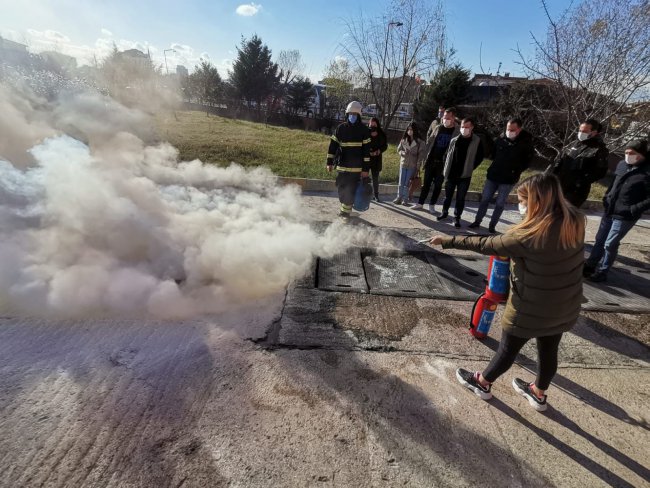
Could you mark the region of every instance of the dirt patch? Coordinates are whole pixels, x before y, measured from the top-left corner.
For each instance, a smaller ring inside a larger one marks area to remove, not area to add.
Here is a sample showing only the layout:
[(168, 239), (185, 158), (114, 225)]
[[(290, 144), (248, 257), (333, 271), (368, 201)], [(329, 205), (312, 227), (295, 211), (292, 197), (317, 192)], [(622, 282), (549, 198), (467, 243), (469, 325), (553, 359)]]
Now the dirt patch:
[(363, 332), (368, 332), (382, 338), (394, 341), (399, 340), (410, 332), (417, 325), (422, 313), (418, 307), (416, 299), (412, 299), (401, 297), (381, 296), (365, 294), (347, 293), (340, 295), (337, 300), (333, 315), (338, 327)]

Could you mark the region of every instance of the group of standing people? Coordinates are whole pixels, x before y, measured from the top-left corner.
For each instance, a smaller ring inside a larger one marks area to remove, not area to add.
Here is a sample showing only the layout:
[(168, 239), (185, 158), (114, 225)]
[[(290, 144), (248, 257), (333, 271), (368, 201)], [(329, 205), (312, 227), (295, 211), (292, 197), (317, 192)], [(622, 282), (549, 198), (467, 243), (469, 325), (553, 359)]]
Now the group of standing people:
[[(534, 382), (514, 378), (511, 386), (537, 410), (547, 409), (547, 391), (557, 370), (559, 345), (563, 335), (575, 325), (581, 309), (583, 275), (594, 281), (603, 281), (615, 258), (620, 241), (650, 206), (650, 166), (647, 141), (631, 140), (625, 148), (625, 158), (617, 166), (615, 176), (603, 199), (604, 212), (590, 256), (585, 263), (584, 248), (586, 218), (577, 208), (586, 200), (592, 184), (606, 174), (608, 152), (600, 135), (600, 123), (591, 119), (581, 123), (577, 138), (546, 171), (518, 181), (533, 157), (532, 135), (523, 129), (521, 120), (513, 118), (507, 121), (505, 132), (496, 139), (492, 163), (489, 167), (476, 218), (470, 227), (480, 226), (492, 197), (498, 192), (496, 205), (488, 229), (494, 233), (508, 195), (515, 185), (522, 220), (501, 235), (485, 236), (433, 236), (428, 243), (446, 248), (466, 249), (487, 255), (507, 256), (511, 259), (510, 290), (502, 321), (502, 335), (498, 350), (489, 364), (481, 372), (458, 367), (455, 375), (461, 384), (484, 400), (492, 398), (492, 384), (512, 366), (519, 351), (532, 338), (537, 339), (538, 369)], [(453, 193), (456, 192), (455, 223), (459, 227), (465, 197), (473, 170), (484, 160), (481, 140), (474, 132), (474, 120), (466, 118), (457, 123), (453, 109), (446, 109), (430, 128), (425, 142), (420, 139), (415, 123), (409, 125), (398, 146), (400, 157), (400, 181), (396, 204), (408, 202), (408, 183), (424, 163), (424, 184), (418, 202), (412, 208), (421, 210), (433, 185), (433, 193), (428, 208), (432, 211), (444, 183), (446, 194), (439, 220), (447, 219)], [(360, 177), (368, 175), (372, 157), (379, 158), (387, 148), (385, 134), (380, 138), (379, 120), (373, 119), (367, 128), (360, 121), (361, 105), (354, 102), (348, 106), (348, 121), (337, 128), (330, 144), (327, 167), (330, 172), (337, 163), (337, 181), (342, 214), (349, 215), (354, 195), (351, 184), (358, 185)]]
[[(428, 209), (432, 214), (443, 187), (445, 194), (438, 220), (446, 220), (455, 194), (454, 225), (459, 229), (472, 174), (486, 155), (481, 138), (474, 132), (475, 122), (469, 116), (458, 121), (454, 108), (440, 108), (437, 119), (433, 121), (423, 141), (416, 124), (409, 124), (398, 145), (400, 164), (398, 194), (393, 203), (406, 205), (415, 210), (421, 210), (430, 194)], [(604, 281), (617, 255), (619, 244), (645, 211), (650, 209), (650, 165), (646, 140), (629, 141), (625, 151), (625, 160), (618, 164), (614, 178), (603, 199), (604, 211), (594, 246), (584, 268), (584, 276), (594, 282)], [(336, 167), (340, 206), (340, 216), (347, 219), (350, 215), (359, 181), (372, 175), (374, 199), (379, 201), (379, 174), (382, 169), (382, 154), (388, 149), (387, 138), (377, 118), (373, 117), (367, 126), (362, 122), (360, 102), (350, 102), (346, 110), (346, 121), (338, 126), (331, 139), (327, 157), (327, 168), (330, 172)], [(490, 234), (495, 232), (509, 195), (534, 157), (533, 135), (525, 129), (520, 118), (512, 118), (507, 121), (504, 132), (494, 140), (492, 157), (475, 219), (468, 227), (479, 228), (496, 193), (496, 201), (488, 227)], [(609, 152), (602, 138), (602, 126), (596, 119), (587, 119), (579, 125), (576, 140), (566, 148), (546, 171), (557, 176), (564, 198), (578, 209), (588, 197), (592, 184), (607, 174)], [(409, 184), (424, 166), (424, 179), (417, 203), (409, 205)]]
[[(481, 138), (475, 132), (475, 120), (470, 117), (463, 118), (458, 124), (454, 108), (440, 109), (437, 120), (433, 121), (427, 133), (423, 155), (424, 179), (418, 202), (410, 207), (415, 210), (422, 210), (430, 191), (431, 195), (428, 209), (432, 214), (443, 187), (445, 191), (445, 198), (442, 204), (442, 209), (437, 218), (440, 221), (448, 218), (454, 194), (456, 195), (454, 209), (454, 226), (460, 228), (462, 215), (473, 172), (481, 163), (486, 155)], [(475, 228), (479, 227), (494, 194), (499, 192), (489, 227), (489, 232), (496, 233), (496, 226), (504, 209), (508, 195), (530, 163), (534, 154), (531, 134), (523, 129), (521, 119), (513, 118), (507, 121), (506, 131), (495, 140), (493, 160), (488, 170), (487, 178), (476, 218), (470, 227)], [(403, 145), (404, 137), (397, 148), (402, 158), (400, 166), (400, 193), (393, 203), (404, 204), (404, 188), (408, 186), (408, 180), (412, 175), (402, 170), (405, 161)], [(420, 169), (419, 163), (416, 172)]]

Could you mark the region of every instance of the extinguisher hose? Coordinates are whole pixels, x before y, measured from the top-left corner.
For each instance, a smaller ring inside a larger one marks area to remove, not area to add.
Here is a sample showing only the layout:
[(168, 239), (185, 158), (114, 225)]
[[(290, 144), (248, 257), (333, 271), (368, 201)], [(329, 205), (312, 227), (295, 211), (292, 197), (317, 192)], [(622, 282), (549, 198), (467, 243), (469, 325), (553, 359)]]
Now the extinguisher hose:
[(470, 330), (474, 328), (474, 326), (472, 322), (474, 315), (475, 310), (478, 304), (481, 299), (485, 294), (485, 291), (478, 296), (473, 305), (470, 317), (469, 326)]

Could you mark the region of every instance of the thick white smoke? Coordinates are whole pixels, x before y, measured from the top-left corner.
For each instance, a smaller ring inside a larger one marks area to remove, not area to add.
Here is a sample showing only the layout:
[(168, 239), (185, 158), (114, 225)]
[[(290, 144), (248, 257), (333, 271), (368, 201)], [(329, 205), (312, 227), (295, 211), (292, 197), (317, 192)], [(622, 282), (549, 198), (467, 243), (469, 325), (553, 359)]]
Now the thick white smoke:
[[(24, 137), (0, 139), (0, 155), (16, 155), (18, 162), (0, 159), (0, 310), (4, 313), (50, 315), (73, 317), (93, 315), (149, 315), (168, 318), (223, 311), (282, 292), (289, 282), (307, 273), (315, 255), (330, 256), (354, 243), (363, 244), (369, 237), (366, 232), (335, 224), (319, 235), (305, 218), (298, 187), (277, 185), (277, 178), (266, 169), (247, 170), (235, 164), (225, 169), (197, 161), (179, 162), (177, 150), (168, 144), (146, 145), (129, 126), (141, 126), (144, 118), (96, 95), (81, 95), (49, 107), (46, 112), (0, 89), (0, 107), (10, 107), (0, 114), (0, 127), (12, 127)], [(87, 144), (64, 133), (78, 134)], [(28, 158), (21, 153), (32, 143)]]

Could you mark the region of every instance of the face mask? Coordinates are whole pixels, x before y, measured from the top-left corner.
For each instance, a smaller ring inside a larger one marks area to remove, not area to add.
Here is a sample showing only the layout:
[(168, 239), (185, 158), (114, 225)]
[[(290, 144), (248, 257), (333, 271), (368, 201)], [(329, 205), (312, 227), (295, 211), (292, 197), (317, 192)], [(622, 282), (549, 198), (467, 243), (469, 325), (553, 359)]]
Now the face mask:
[(521, 203), (519, 203), (518, 206), (518, 208), (520, 215), (525, 216), (527, 212), (527, 206)]
[(639, 156), (635, 155), (630, 155), (626, 154), (625, 157), (625, 161), (628, 165), (632, 165), (636, 164), (639, 160)]
[(506, 137), (509, 139), (515, 139), (517, 135), (518, 134), (514, 131), (506, 131)]
[(580, 132), (579, 131), (577, 136), (580, 141), (584, 141), (588, 139), (590, 137), (589, 133)]
[(443, 119), (443, 126), (446, 128), (451, 128), (453, 125), (453, 120)]
[(356, 123), (358, 117), (357, 114), (351, 113), (352, 114), (348, 114), (348, 121), (353, 124)]
[(461, 135), (465, 137), (469, 136), (471, 133), (471, 129), (467, 128), (461, 128), (460, 131)]

